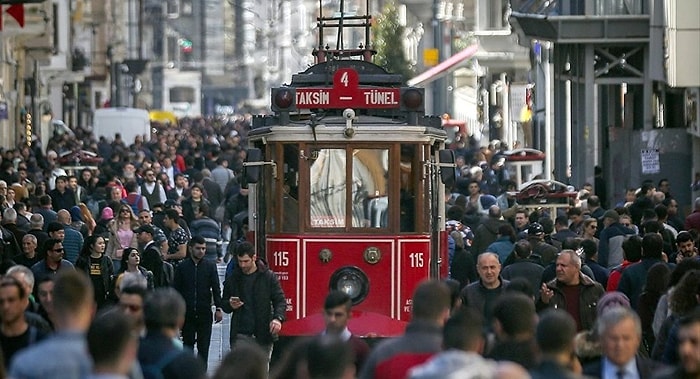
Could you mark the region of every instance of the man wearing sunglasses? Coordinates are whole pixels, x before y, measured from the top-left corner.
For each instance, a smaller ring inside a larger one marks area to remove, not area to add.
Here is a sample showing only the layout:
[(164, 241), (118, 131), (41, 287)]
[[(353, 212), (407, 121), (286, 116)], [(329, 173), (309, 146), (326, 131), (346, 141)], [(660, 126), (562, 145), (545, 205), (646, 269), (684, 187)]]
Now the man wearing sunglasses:
[(42, 247), (46, 257), (35, 264), (31, 268), (36, 282), (40, 282), (45, 276), (55, 276), (58, 272), (68, 270), (74, 270), (74, 267), (68, 260), (64, 259), (64, 248), (61, 240), (53, 238), (49, 238)]

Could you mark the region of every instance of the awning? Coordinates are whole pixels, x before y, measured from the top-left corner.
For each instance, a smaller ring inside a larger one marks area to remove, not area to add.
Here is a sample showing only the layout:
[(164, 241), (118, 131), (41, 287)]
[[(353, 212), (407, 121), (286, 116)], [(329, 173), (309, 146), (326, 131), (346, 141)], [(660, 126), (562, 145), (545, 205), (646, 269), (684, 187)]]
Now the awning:
[(478, 45), (474, 44), (456, 54), (421, 74), (411, 79), (406, 83), (410, 86), (413, 86), (423, 84), (427, 84), (445, 75), (458, 68), (460, 63), (474, 56), (478, 49)]

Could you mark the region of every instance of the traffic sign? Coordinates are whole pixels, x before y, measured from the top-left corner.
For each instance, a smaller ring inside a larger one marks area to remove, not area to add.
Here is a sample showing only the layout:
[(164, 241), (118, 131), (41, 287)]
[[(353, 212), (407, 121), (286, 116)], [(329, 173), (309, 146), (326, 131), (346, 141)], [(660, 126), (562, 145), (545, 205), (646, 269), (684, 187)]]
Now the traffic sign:
[[(23, 28), (24, 26), (24, 9), (23, 4), (14, 4), (9, 6), (5, 11), (9, 15), (16, 20), (20, 27)], [(2, 23), (2, 10), (0, 7), (0, 32), (3, 26)]]
[(400, 89), (387, 87), (363, 87), (359, 86), (359, 78), (357, 72), (352, 69), (340, 69), (335, 72), (333, 82), (333, 87), (304, 87), (296, 88), (295, 101), (296, 109), (328, 109), (361, 108), (365, 109), (372, 108), (383, 109), (400, 108)]

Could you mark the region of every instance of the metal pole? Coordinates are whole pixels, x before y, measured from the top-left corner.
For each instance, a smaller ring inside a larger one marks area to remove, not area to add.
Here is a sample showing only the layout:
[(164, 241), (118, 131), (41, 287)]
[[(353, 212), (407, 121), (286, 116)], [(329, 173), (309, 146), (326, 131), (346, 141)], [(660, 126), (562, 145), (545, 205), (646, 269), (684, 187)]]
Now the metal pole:
[(550, 148), (546, 152), (546, 165), (544, 174), (546, 179), (552, 179), (552, 174), (554, 170), (554, 161), (555, 157), (554, 150), (556, 145), (555, 141), (554, 114), (554, 90), (552, 80), (554, 72), (554, 66), (552, 60), (553, 46), (551, 46), (549, 42), (545, 42), (543, 47), (544, 57), (545, 105), (545, 135), (548, 142), (546, 146)]
[[(433, 44), (434, 48), (438, 49), (438, 63), (443, 61), (442, 36), (441, 23), (439, 19), (439, 6), (440, 0), (433, 0), (433, 18), (432, 22), (433, 32)], [(441, 78), (434, 81), (432, 85), (433, 93), (433, 108), (432, 112), (435, 116), (440, 113), (444, 106), (444, 102), (443, 100), (445, 88), (445, 78)]]

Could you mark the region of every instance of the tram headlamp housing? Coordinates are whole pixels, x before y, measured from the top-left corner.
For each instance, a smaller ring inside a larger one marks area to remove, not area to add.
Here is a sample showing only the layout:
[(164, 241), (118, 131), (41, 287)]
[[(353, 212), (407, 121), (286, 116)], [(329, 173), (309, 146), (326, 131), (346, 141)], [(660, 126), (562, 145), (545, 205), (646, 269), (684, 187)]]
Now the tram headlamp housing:
[(281, 87), (279, 88), (273, 88), (271, 91), (271, 106), (272, 110), (277, 112), (282, 111), (293, 111), (296, 109), (295, 98), (295, 90), (291, 88), (287, 87)]
[(367, 297), (369, 290), (369, 281), (365, 273), (356, 267), (344, 267), (334, 272), (331, 277), (329, 285), (330, 290), (336, 290), (344, 292), (349, 295), (354, 306), (360, 303)]

